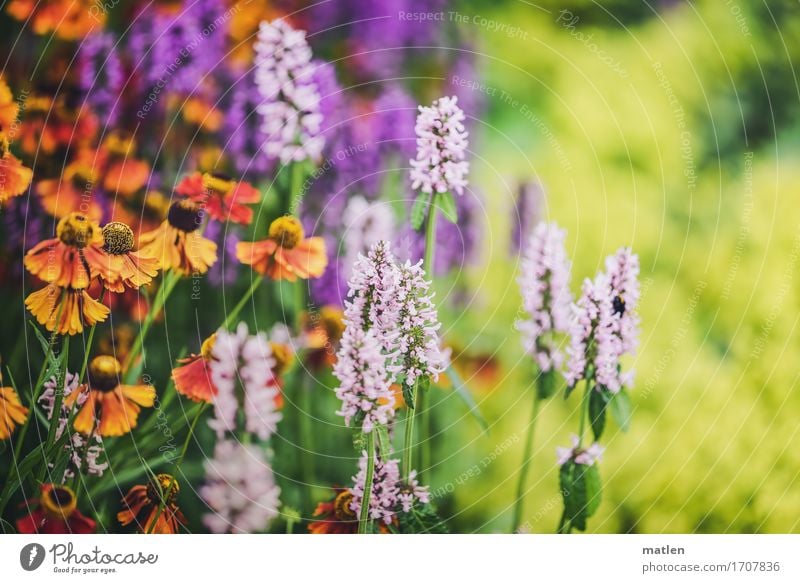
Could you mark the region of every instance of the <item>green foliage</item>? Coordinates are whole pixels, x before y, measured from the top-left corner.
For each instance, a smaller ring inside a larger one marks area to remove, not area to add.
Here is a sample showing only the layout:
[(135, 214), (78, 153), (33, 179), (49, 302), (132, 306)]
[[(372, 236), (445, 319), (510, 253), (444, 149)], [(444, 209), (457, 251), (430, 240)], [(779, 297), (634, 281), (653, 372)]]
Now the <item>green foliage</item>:
[(425, 220), (427, 214), (430, 198), (429, 196), (423, 194), (419, 194), (414, 203), (410, 215), (410, 220), (413, 230), (420, 230)]
[(455, 224), (458, 222), (458, 214), (456, 204), (452, 193), (447, 192), (445, 193), (437, 193), (435, 196), (435, 204), (439, 209), (447, 220)]
[(606, 413), (608, 404), (611, 394), (604, 389), (598, 390), (594, 388), (590, 391), (589, 402), (589, 419), (595, 440), (599, 440), (603, 433), (606, 423)]
[(449, 532), (447, 526), (438, 515), (433, 505), (429, 504), (414, 504), (408, 513), (400, 511), (397, 515), (398, 523), (396, 531), (403, 534), (445, 534)]
[(564, 518), (569, 521), (571, 527), (582, 531), (586, 530), (586, 520), (595, 514), (599, 507), (601, 499), (601, 482), (597, 464), (588, 465), (578, 464), (571, 460), (562, 465), (559, 473), (560, 485), (564, 506)]

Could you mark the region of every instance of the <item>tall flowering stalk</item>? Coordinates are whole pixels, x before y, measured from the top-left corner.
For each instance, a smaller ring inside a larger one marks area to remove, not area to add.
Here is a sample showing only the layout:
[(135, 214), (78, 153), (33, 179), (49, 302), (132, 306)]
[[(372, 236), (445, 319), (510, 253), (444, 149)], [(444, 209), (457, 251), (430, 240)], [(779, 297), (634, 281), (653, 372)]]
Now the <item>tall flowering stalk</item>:
[[(458, 107), (458, 97), (441, 97), (429, 106), (420, 106), (415, 125), (417, 151), (415, 159), (410, 160), (411, 168), (410, 176), (413, 189), (419, 192), (411, 211), (411, 226), (418, 231), (427, 220), (425, 234), (424, 271), (432, 277), (434, 271), (437, 213), (440, 208), (449, 222), (458, 223), (458, 212), (452, 192), (461, 195), (467, 184), (469, 164), (466, 160), (466, 152), (468, 145), (468, 134), (464, 128), (465, 113)], [(404, 471), (407, 477), (411, 469), (411, 445), (415, 417), (422, 410), (427, 422), (428, 413), (423, 403), (416, 404), (416, 384), (405, 400), (409, 407), (406, 425), (406, 448), (404, 452)], [(423, 440), (425, 451), (430, 447), (429, 440)], [(426, 377), (422, 377), (422, 386), (427, 387)], [(430, 457), (425, 453), (424, 459)]]
[[(415, 472), (409, 470), (401, 481), (398, 461), (391, 458), (392, 452), (388, 430), (395, 413), (395, 398), (391, 388), (393, 380), (414, 387), (423, 379), (442, 371), (442, 359), (437, 336), (438, 322), (421, 266), (408, 263), (398, 266), (387, 242), (380, 241), (374, 244), (366, 256), (362, 255), (355, 261), (348, 299), (344, 313), (345, 327), (333, 373), (341, 383), (335, 393), (342, 403), (339, 413), (348, 425), (354, 425), (361, 430), (360, 442), (364, 447), (349, 509), (359, 517), (358, 532), (366, 533), (372, 520), (382, 521), (387, 525), (392, 524), (396, 514), (414, 512), (415, 500), (424, 506), (428, 501), (427, 490), (418, 485)], [(408, 468), (411, 448), (407, 445), (404, 451), (404, 462)]]
[(324, 140), (320, 133), (322, 118), (320, 111), (320, 96), (313, 78), (312, 52), (305, 38), (305, 32), (293, 29), (286, 21), (278, 19), (270, 23), (262, 22), (258, 34), (258, 40), (255, 45), (256, 56), (255, 80), (263, 101), (258, 108), (263, 120), (262, 131), (265, 137), (262, 148), (267, 157), (280, 159), (281, 163), (300, 162), (308, 159), (315, 160), (321, 156)]
[[(567, 533), (574, 529), (585, 530), (587, 519), (593, 515), (599, 505), (601, 489), (598, 462), (603, 448), (597, 443), (604, 431), (608, 411), (624, 431), (629, 425), (630, 405), (625, 386), (632, 382), (632, 372), (622, 373), (622, 356), (634, 353), (637, 345), (639, 320), (636, 311), (639, 298), (639, 265), (637, 256), (626, 247), (606, 259), (606, 271), (584, 281), (581, 296), (575, 306), (566, 376), (569, 394), (581, 380), (585, 382), (585, 388), (580, 407), (578, 433), (573, 439), (572, 448), (559, 448), (560, 482), (564, 500), (564, 510), (558, 532)], [(593, 441), (588, 447), (584, 445), (587, 421), (591, 429)]]
[(559, 346), (560, 337), (569, 331), (572, 296), (568, 286), (571, 264), (566, 254), (565, 243), (566, 232), (554, 223), (539, 223), (531, 234), (525, 248), (521, 266), (521, 274), (518, 280), (523, 298), (523, 306), (528, 318), (517, 322), (516, 326), (523, 336), (523, 345), (527, 354), (532, 357), (538, 369), (537, 381), (523, 459), (520, 470), (513, 520), (513, 531), (518, 530), (521, 520), (526, 483), (533, 446), (536, 422), (541, 401), (550, 397), (554, 393), (556, 374), (563, 364), (563, 355)]

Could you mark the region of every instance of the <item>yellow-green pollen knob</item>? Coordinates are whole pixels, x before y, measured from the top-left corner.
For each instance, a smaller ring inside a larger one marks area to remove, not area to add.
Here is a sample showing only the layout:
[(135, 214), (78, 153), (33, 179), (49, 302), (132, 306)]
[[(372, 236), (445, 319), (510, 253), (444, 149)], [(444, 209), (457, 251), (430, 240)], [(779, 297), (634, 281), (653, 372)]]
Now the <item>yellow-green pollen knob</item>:
[(298, 219), (292, 216), (283, 216), (273, 221), (269, 228), (268, 237), (286, 249), (292, 249), (298, 245), (304, 238), (304, 231), (302, 225)]
[(338, 494), (334, 501), (334, 509), (336, 517), (341, 520), (351, 520), (356, 518), (355, 512), (351, 508), (351, 504), (353, 499), (353, 495), (348, 489)]
[(60, 241), (67, 245), (80, 248), (85, 248), (94, 237), (95, 233), (93, 223), (85, 215), (78, 213), (70, 213), (58, 222), (56, 233)]
[(168, 221), (174, 227), (185, 232), (192, 232), (198, 229), (202, 222), (203, 213), (202, 208), (191, 200), (185, 199), (171, 204), (168, 214)]
[(108, 253), (114, 255), (123, 255), (133, 250), (134, 246), (134, 235), (132, 229), (126, 224), (119, 222), (111, 222), (104, 226), (102, 230), (104, 241), (103, 249)]
[(201, 346), (201, 355), (203, 359), (207, 361), (212, 358), (212, 353), (216, 340), (216, 333), (205, 339)]
[(155, 476), (155, 480), (147, 485), (147, 495), (150, 500), (160, 502), (165, 495), (165, 503), (170, 504), (174, 503), (180, 491), (180, 486), (171, 474), (161, 473)]
[(235, 182), (229, 177), (220, 173), (204, 173), (202, 177), (203, 188), (208, 192), (213, 192), (225, 195), (232, 190), (235, 184)]
[(63, 519), (68, 517), (75, 511), (77, 503), (76, 497), (74, 493), (69, 487), (62, 485), (53, 485), (50, 489), (44, 492), (40, 499), (41, 506), (48, 516), (57, 519)]
[(118, 360), (112, 356), (106, 355), (102, 355), (94, 358), (89, 365), (89, 384), (92, 389), (106, 392), (111, 391), (119, 385), (119, 379), (122, 368)]

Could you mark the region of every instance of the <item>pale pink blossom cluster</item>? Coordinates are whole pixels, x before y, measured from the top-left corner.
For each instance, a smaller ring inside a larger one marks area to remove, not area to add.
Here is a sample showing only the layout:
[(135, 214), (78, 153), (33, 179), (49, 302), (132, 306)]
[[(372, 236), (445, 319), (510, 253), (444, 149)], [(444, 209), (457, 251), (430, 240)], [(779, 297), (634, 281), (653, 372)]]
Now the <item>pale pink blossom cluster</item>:
[(414, 265), (408, 260), (398, 267), (397, 287), (394, 295), (397, 303), (397, 323), (398, 333), (395, 340), (396, 361), (389, 369), (396, 373), (404, 375), (403, 382), (411, 388), (421, 376), (428, 376), (437, 381), (439, 374), (445, 370), (448, 358), (441, 349), (441, 343), (438, 333), (440, 326), (436, 309), (433, 303), (433, 293), (429, 291), (430, 281), (425, 278), (425, 272), (420, 261)]
[(587, 448), (579, 448), (580, 441), (577, 435), (572, 435), (572, 447), (567, 448), (563, 447), (556, 448), (556, 452), (558, 460), (558, 465), (561, 466), (570, 461), (582, 465), (590, 466), (601, 460), (604, 449), (600, 444), (596, 442), (592, 444)]
[(639, 327), (639, 319), (637, 311), (640, 295), (639, 273), (640, 269), (638, 256), (627, 247), (622, 247), (613, 255), (607, 257), (605, 263), (612, 294), (612, 305), (614, 313), (617, 317), (615, 331), (620, 338), (622, 352), (626, 354), (635, 354), (638, 345)]
[(461, 194), (468, 183), (466, 178), (470, 164), (465, 160), (468, 143), (467, 139), (468, 135), (464, 127), (465, 114), (457, 105), (457, 97), (441, 97), (430, 106), (420, 106), (415, 126), (417, 149), (416, 159), (410, 161), (412, 168), (410, 175), (412, 182), (412, 188), (427, 194), (453, 192)]
[(344, 237), (344, 244), (345, 252), (342, 263), (342, 269), (349, 280), (353, 267), (361, 254), (367, 254), (373, 245), (382, 240), (390, 240), (394, 238), (395, 228), (395, 217), (391, 207), (387, 203), (370, 202), (360, 195), (352, 198), (345, 209), (343, 217), (345, 230)]
[(246, 323), (240, 323), (235, 333), (220, 330), (217, 334), (210, 362), (211, 379), (218, 392), (214, 399), (214, 417), (208, 424), (221, 436), (236, 429), (236, 417), (241, 407), (244, 411), (245, 430), (266, 441), (275, 431), (282, 417), (275, 404), (281, 390), (273, 373), (275, 363), (271, 347), (265, 334), (249, 335)]
[[(64, 472), (63, 480), (71, 479), (84, 468), (89, 475), (102, 476), (104, 471), (108, 468), (109, 463), (100, 461), (105, 455), (102, 437), (95, 433), (89, 439), (91, 445), (87, 445), (86, 437), (78, 432), (73, 432), (64, 447), (69, 451), (70, 461)], [(57, 421), (56, 440), (60, 439), (67, 427), (71, 411), (64, 401), (79, 385), (79, 375), (67, 371), (64, 379), (63, 396), (61, 408)], [(55, 406), (57, 381), (56, 377), (52, 377), (44, 383), (44, 389), (38, 400), (45, 412), (48, 420), (53, 421), (53, 410)], [(75, 404), (76, 409), (81, 408), (88, 397), (88, 393), (78, 394)]]
[(279, 513), (280, 499), (280, 489), (275, 480), (273, 471), (260, 447), (231, 440), (217, 442), (213, 459), (206, 460), (205, 465), (206, 482), (200, 489), (200, 494), (213, 512), (203, 516), (203, 523), (214, 533), (254, 533), (264, 531)]
[[(425, 504), (430, 501), (428, 488), (420, 486), (416, 478), (416, 472), (411, 472), (409, 484), (405, 484), (400, 480), (399, 462), (395, 459), (383, 460), (376, 454), (372, 485), (370, 492), (369, 505), (369, 518), (373, 520), (382, 520), (386, 525), (391, 524), (397, 512), (409, 512), (415, 503)], [(350, 508), (360, 517), (361, 504), (365, 490), (365, 485), (368, 455), (364, 450), (359, 461), (359, 472), (354, 478), (354, 486), (350, 489), (353, 496)]]
[(312, 63), (312, 53), (303, 31), (296, 30), (283, 20), (279, 19), (272, 22), (261, 22), (255, 47), (255, 80), (262, 99), (257, 109), (263, 119), (262, 132), (266, 135), (261, 148), (269, 158), (277, 158), (284, 164), (311, 159), (319, 159), (324, 145), (324, 137), (320, 135), (322, 119), (318, 89), (312, 78), (314, 67)]
[(598, 388), (602, 387), (614, 393), (620, 390), (621, 382), (618, 370), (619, 357), (621, 353), (621, 341), (615, 332), (616, 324), (611, 293), (608, 277), (605, 273), (600, 273), (592, 280), (587, 278), (583, 283), (581, 296), (574, 308), (575, 315), (572, 327), (571, 343), (568, 348), (569, 360), (565, 375), (568, 385), (573, 386), (582, 379), (592, 379)]
[(542, 222), (537, 225), (530, 236), (522, 258), (521, 275), (518, 281), (522, 294), (524, 308), (529, 318), (516, 322), (517, 329), (522, 332), (524, 348), (535, 360), (541, 372), (561, 369), (564, 356), (558, 346), (556, 335), (569, 332), (572, 298), (569, 288), (569, 281), (571, 265), (565, 249), (566, 232), (555, 224)]
[(345, 423), (349, 426), (354, 420), (359, 423), (362, 431), (367, 433), (373, 430), (376, 425), (388, 425), (395, 413), (395, 401), (387, 368), (387, 359), (380, 342), (372, 330), (365, 331), (359, 327), (348, 325), (342, 337), (333, 373), (340, 382), (335, 392), (342, 403), (338, 414), (344, 417)]

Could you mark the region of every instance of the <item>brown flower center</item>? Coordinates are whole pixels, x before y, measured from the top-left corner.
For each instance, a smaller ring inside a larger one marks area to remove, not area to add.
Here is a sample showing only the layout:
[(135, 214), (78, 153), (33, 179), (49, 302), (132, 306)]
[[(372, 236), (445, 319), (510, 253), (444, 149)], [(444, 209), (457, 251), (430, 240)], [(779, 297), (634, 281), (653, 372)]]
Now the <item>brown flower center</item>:
[(102, 355), (94, 358), (89, 365), (89, 381), (91, 389), (106, 392), (114, 390), (120, 383), (119, 379), (122, 367), (117, 359), (109, 355)]
[(74, 493), (69, 487), (62, 485), (52, 485), (43, 491), (40, 501), (41, 506), (48, 516), (55, 519), (66, 519), (76, 510), (77, 501)]
[(60, 220), (57, 226), (56, 232), (60, 241), (67, 245), (79, 248), (84, 248), (91, 242), (95, 235), (94, 224), (84, 214), (72, 212)]
[(352, 520), (356, 518), (355, 512), (351, 508), (351, 504), (353, 499), (353, 495), (349, 490), (345, 490), (338, 494), (334, 501), (334, 509), (337, 519), (342, 520)]
[(180, 230), (188, 233), (197, 230), (201, 225), (203, 214), (202, 208), (190, 200), (186, 199), (175, 202), (171, 205), (168, 214), (168, 221), (174, 227)]
[(276, 242), (282, 247), (286, 249), (292, 249), (298, 245), (304, 238), (304, 231), (302, 225), (298, 219), (292, 216), (285, 216), (275, 219), (270, 225), (268, 234), (269, 238)]
[(179, 484), (172, 475), (164, 473), (155, 475), (155, 480), (150, 482), (147, 487), (147, 495), (149, 499), (154, 502), (160, 502), (163, 498), (166, 504), (173, 504), (176, 500), (180, 490)]
[(104, 239), (104, 244), (103, 249), (108, 253), (115, 255), (123, 255), (133, 250), (134, 246), (134, 235), (132, 229), (126, 224), (119, 222), (111, 222), (103, 227), (102, 232)]
[(280, 343), (270, 342), (273, 357), (276, 363), (274, 369), (274, 374), (278, 376), (282, 374), (292, 360), (292, 352), (290, 346)]
[(325, 306), (320, 309), (320, 322), (331, 344), (337, 343), (341, 338), (344, 332), (345, 326), (343, 319), (343, 314), (340, 309), (330, 306)]

